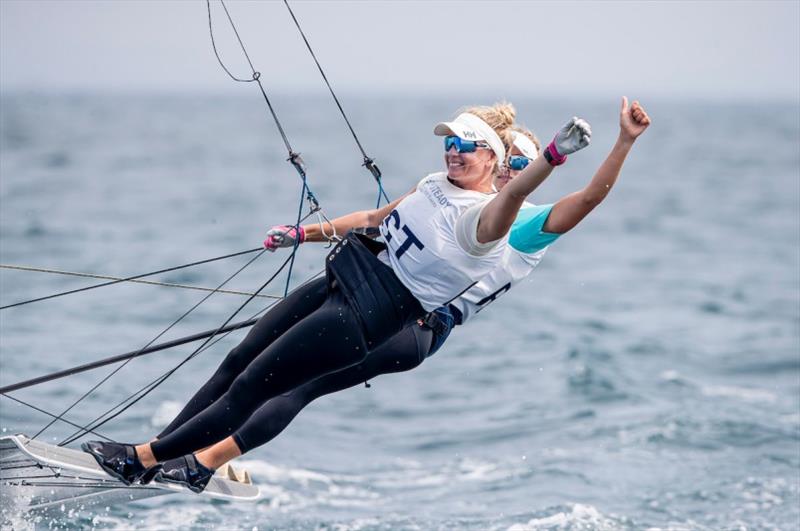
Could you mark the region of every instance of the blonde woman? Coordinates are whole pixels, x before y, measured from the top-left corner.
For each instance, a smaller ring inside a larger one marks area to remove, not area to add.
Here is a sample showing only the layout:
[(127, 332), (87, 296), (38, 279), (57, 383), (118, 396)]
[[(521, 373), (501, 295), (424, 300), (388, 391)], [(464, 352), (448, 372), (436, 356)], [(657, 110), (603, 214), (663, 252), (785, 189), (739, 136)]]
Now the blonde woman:
[[(524, 204), (510, 232), (510, 242), (500, 265), (476, 285), (447, 306), (438, 308), (416, 323), (411, 324), (372, 352), (359, 364), (323, 376), (267, 401), (253, 416), (257, 421), (247, 423), (236, 435), (243, 448), (267, 443), (281, 433), (304, 407), (319, 397), (359, 385), (380, 375), (411, 370), (435, 353), (444, 343), (454, 326), (466, 322), (529, 275), (542, 259), (550, 244), (579, 223), (593, 209), (601, 203), (614, 185), (627, 155), (635, 140), (649, 124), (649, 119), (638, 102), (629, 108), (623, 104), (620, 119), (620, 135), (616, 144), (587, 186), (553, 204), (538, 205)], [(498, 191), (520, 174), (523, 169), (540, 156), (540, 144), (532, 132), (516, 126), (512, 132), (513, 143), (509, 148), (506, 167), (493, 181)], [(197, 401), (216, 400), (238, 373), (242, 360), (231, 355), (223, 364)], [(359, 212), (334, 220), (326, 230), (347, 230), (349, 222), (365, 223), (378, 218), (380, 211)], [(198, 410), (190, 404), (158, 437), (164, 437), (189, 420)], [(162, 474), (162, 480), (174, 475), (177, 470), (168, 461)], [(316, 230), (318, 226), (307, 226), (307, 233)]]
[[(505, 162), (515, 111), (509, 104), (469, 108), (450, 122), (438, 123), (433, 132), (445, 138), (445, 171), (424, 177), (415, 189), (395, 205), (380, 226), (385, 245), (350, 232), (326, 258), (326, 281), (323, 286), (313, 283), (284, 300), (263, 317), (231, 355), (246, 362), (219, 398), (210, 397), (201, 390), (192, 400), (201, 410), (173, 431), (151, 443), (138, 446), (92, 441), (82, 445), (109, 474), (125, 482), (148, 481), (158, 472), (162, 480), (180, 483), (197, 492), (203, 489), (219, 465), (266, 441), (246, 439), (242, 434), (261, 421), (256, 412), (271, 399), (319, 377), (358, 364), (388, 340), (438, 307), (446, 306), (500, 264), (506, 248), (508, 232), (525, 197), (538, 186), (567, 155), (585, 147), (590, 142), (590, 128), (584, 121), (573, 118), (560, 130), (548, 148), (547, 161), (538, 159), (499, 193), (494, 193), (492, 185)], [(284, 239), (305, 238), (302, 231), (285, 231)]]

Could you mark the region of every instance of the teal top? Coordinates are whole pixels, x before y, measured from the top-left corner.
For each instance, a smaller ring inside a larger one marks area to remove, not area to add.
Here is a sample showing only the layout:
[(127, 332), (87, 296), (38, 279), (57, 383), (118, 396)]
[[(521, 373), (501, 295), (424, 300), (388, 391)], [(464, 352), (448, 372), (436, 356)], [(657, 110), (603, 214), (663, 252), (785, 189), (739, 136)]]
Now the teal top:
[(509, 238), (509, 244), (516, 250), (522, 253), (531, 254), (539, 251), (552, 243), (559, 238), (561, 234), (544, 232), (542, 229), (552, 209), (553, 204), (522, 207), (519, 212), (517, 217), (511, 228)]

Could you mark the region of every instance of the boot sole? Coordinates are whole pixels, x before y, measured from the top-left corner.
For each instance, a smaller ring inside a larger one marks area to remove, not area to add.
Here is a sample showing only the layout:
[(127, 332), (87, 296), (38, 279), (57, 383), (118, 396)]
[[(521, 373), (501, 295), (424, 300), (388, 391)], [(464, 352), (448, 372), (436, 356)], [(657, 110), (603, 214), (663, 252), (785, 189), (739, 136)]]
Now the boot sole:
[(163, 476), (160, 470), (154, 477), (155, 481), (165, 483), (169, 483), (183, 486), (184, 487), (195, 493), (200, 493), (204, 491), (206, 484), (202, 487), (198, 487), (194, 486), (189, 483), (184, 481), (176, 480)]

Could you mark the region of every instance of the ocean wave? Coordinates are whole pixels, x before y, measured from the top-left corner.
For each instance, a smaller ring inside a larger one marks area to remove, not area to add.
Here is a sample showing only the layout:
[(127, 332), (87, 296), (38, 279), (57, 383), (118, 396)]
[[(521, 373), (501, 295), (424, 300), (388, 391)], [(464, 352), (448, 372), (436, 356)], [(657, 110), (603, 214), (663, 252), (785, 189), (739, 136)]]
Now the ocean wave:
[(628, 519), (611, 515), (604, 515), (595, 506), (577, 503), (546, 509), (539, 516), (532, 518), (526, 522), (514, 524), (508, 527), (506, 531), (614, 531), (634, 529)]
[(755, 402), (774, 403), (777, 399), (776, 393), (761, 389), (730, 386), (723, 386), (705, 386), (701, 387), (702, 394), (709, 397), (718, 397), (733, 398), (748, 402)]

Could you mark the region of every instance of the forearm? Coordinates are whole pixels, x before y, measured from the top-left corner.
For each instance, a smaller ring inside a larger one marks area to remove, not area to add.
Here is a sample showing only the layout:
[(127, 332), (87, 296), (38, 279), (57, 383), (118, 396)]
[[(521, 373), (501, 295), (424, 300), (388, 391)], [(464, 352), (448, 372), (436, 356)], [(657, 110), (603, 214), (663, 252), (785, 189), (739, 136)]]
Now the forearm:
[(514, 179), (507, 184), (487, 205), (483, 210), (479, 221), (477, 238), (479, 242), (486, 243), (499, 239), (507, 233), (516, 218), (519, 209), (527, 196), (535, 190), (552, 172), (553, 168), (543, 157), (539, 157), (530, 164)]
[(558, 201), (553, 207), (546, 223), (543, 228), (544, 232), (561, 233), (569, 231), (605, 199), (618, 178), (624, 162), (635, 141), (651, 124), (651, 120), (637, 100), (629, 108), (627, 97), (623, 96), (620, 111), (620, 134), (613, 148), (588, 185), (583, 189), (567, 196)]
[(406, 197), (413, 192), (413, 188), (412, 191), (398, 198), (381, 208), (354, 212), (327, 222), (304, 225), (305, 237), (304, 241), (317, 242), (327, 242), (334, 234), (342, 236), (352, 229), (364, 227), (377, 227), (386, 216)]
[(371, 215), (371, 211), (357, 211), (335, 219), (329, 222), (316, 223), (302, 226), (305, 232), (305, 242), (327, 242), (335, 235), (344, 235), (353, 228), (369, 226)]
[(625, 160), (633, 145), (634, 139), (625, 139), (620, 135), (608, 156), (598, 169), (590, 182), (584, 189), (579, 192), (583, 197), (586, 202), (598, 204), (604, 200), (616, 182)]
[(624, 138), (621, 134), (610, 153), (598, 169), (589, 183), (586, 187), (563, 198), (554, 205), (543, 228), (544, 232), (562, 234), (572, 229), (581, 221), (597, 206), (604, 200), (616, 182), (624, 162), (634, 143), (634, 139)]

